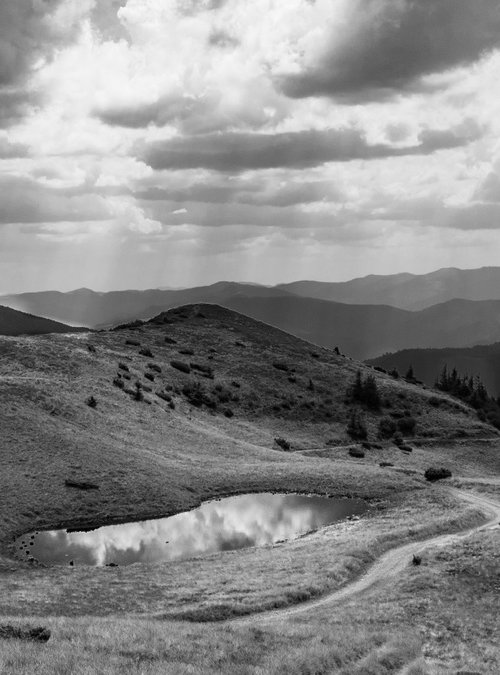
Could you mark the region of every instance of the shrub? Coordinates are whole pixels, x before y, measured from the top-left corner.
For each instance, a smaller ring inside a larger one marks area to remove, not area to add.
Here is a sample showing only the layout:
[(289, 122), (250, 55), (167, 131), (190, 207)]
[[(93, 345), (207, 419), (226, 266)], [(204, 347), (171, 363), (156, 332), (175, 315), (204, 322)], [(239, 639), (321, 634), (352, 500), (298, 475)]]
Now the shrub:
[(161, 373), (162, 371), (161, 367), (153, 362), (151, 362), (147, 364), (148, 368), (158, 373)]
[(171, 337), (165, 336), (164, 341), (168, 344), (177, 344), (177, 341)]
[(118, 367), (119, 369), (124, 371), (129, 372), (129, 368), (128, 365), (124, 364), (123, 362), (119, 362)]
[(144, 396), (141, 389), (142, 389), (141, 384), (137, 381), (135, 390), (133, 393), (133, 399), (138, 402), (140, 402), (144, 400)]
[(231, 418), (234, 416), (234, 412), (231, 409), (227, 408), (224, 411), (224, 413), (225, 417), (230, 418)]
[(374, 370), (381, 373), (387, 374), (387, 370), (382, 367), (378, 366), (374, 366)]
[(246, 348), (246, 344), (238, 340), (236, 340), (234, 344), (239, 347), (244, 348)]
[(214, 375), (213, 374), (213, 370), (210, 366), (194, 362), (190, 362), (190, 366), (192, 369), (197, 371), (205, 377), (210, 378), (208, 379), (213, 379)]
[(296, 383), (297, 380), (296, 377), (291, 375), (291, 376), (288, 377), (288, 381), (291, 383)]
[(285, 363), (276, 361), (272, 364), (274, 368), (278, 370), (287, 372), (289, 370), (289, 366)]
[(389, 370), (389, 375), (395, 379), (399, 379), (399, 372), (396, 370), (398, 369), (393, 368), (390, 372)]
[(312, 352), (310, 353), (311, 357), (316, 359), (320, 358), (320, 354), (316, 352)]
[(179, 353), (183, 355), (188, 355), (190, 356), (194, 355), (194, 351), (191, 349), (189, 348), (179, 349)]
[(404, 440), (401, 434), (402, 433), (397, 432), (394, 436), (393, 441), (396, 446), (400, 447), (404, 445)]
[(123, 379), (120, 377), (118, 376), (113, 379), (113, 385), (121, 389), (123, 389), (125, 385)]
[(159, 398), (167, 402), (170, 402), (172, 399), (171, 395), (163, 391), (157, 391), (156, 394)]
[(407, 435), (413, 435), (415, 431), (416, 424), (416, 420), (412, 417), (405, 416), (397, 421), (397, 426), (400, 432)]
[(134, 339), (127, 339), (125, 342), (126, 345), (137, 346), (138, 348), (141, 344), (140, 342)]
[(394, 465), (393, 463), (385, 461), (383, 461), (379, 463), (379, 466), (383, 468), (388, 467), (393, 467)]
[(86, 401), (86, 403), (89, 407), (94, 408), (98, 407), (97, 406), (97, 401), (94, 396), (90, 396)]
[(291, 449), (291, 445), (288, 441), (281, 437), (278, 437), (274, 439), (274, 441), (281, 449), (285, 451), (289, 451)]
[(397, 431), (397, 426), (395, 422), (390, 416), (385, 416), (380, 419), (378, 427), (378, 433), (379, 437), (384, 438), (389, 438)]
[(215, 409), (217, 405), (215, 401), (211, 398), (203, 388), (199, 381), (192, 381), (184, 386), (181, 393), (184, 395), (190, 404), (196, 407), (200, 407), (204, 405), (211, 409)]
[(175, 409), (175, 404), (173, 400), (171, 401), (170, 401), (168, 405), (171, 410)]
[(365, 456), (365, 452), (361, 449), (356, 447), (353, 447), (349, 448), (348, 452), (351, 457), (358, 458), (364, 458)]
[(90, 353), (96, 353), (96, 348), (95, 346), (91, 344), (87, 344), (87, 348)]
[(142, 390), (149, 393), (153, 390), (152, 389), (150, 386), (143, 384), (141, 387)]
[(240, 383), (236, 381), (232, 381), (231, 383), (231, 387), (232, 386), (236, 388), (240, 388), (241, 386), (241, 384)]
[(424, 476), (427, 481), (432, 482), (452, 477), (451, 471), (443, 467), (438, 468), (434, 467), (430, 467), (425, 471)]
[(131, 379), (131, 375), (128, 373), (125, 372), (121, 374), (121, 377), (127, 380), (129, 380)]
[(155, 378), (153, 374), (148, 372), (147, 371), (144, 375), (145, 378), (152, 382), (156, 381), (155, 380)]
[(153, 354), (151, 350), (148, 348), (143, 348), (139, 350), (139, 354), (150, 358), (153, 358)]
[(367, 436), (367, 429), (365, 423), (360, 414), (358, 410), (353, 410), (350, 417), (346, 430), (348, 435), (352, 438), (358, 440), (366, 440)]
[(171, 360), (170, 363), (171, 367), (172, 367), (184, 373), (189, 374), (191, 371), (190, 365), (186, 363), (181, 361), (175, 360)]

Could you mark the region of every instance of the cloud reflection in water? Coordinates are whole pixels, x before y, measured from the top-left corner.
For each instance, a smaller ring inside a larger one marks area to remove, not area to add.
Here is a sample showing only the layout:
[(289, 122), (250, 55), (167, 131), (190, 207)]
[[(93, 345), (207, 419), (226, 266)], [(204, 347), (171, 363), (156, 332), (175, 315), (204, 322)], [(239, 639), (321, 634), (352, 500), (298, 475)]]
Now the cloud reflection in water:
[(278, 541), (291, 539), (354, 514), (360, 514), (367, 508), (363, 500), (347, 499), (332, 499), (299, 495), (261, 493), (236, 496), (205, 503), (196, 509), (167, 518), (104, 527), (88, 532), (68, 532), (64, 530), (37, 532), (34, 537), (25, 535), (17, 540), (18, 552), (23, 556), (25, 551), (44, 564), (67, 564), (104, 565), (112, 563), (124, 565), (140, 562), (168, 561), (191, 557), (199, 554), (272, 544)]

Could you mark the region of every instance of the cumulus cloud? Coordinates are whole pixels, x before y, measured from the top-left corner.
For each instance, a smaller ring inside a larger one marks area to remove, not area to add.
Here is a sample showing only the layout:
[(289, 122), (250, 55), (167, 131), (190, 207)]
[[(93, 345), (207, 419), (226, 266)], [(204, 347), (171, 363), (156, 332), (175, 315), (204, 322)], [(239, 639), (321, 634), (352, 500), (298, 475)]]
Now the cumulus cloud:
[(323, 47), (320, 54), (315, 43), (313, 56), (306, 53), (299, 72), (290, 72), (279, 79), (280, 88), (288, 97), (330, 96), (341, 102), (356, 102), (380, 100), (401, 92), (420, 88), (424, 76), (442, 72), (474, 62), (487, 52), (500, 46), (500, 7), (497, 0), (351, 0), (341, 25), (333, 21), (325, 30)]
[(144, 149), (141, 158), (154, 169), (166, 169), (175, 170), (201, 168), (224, 172), (235, 172), (282, 167), (301, 169), (316, 166), (330, 162), (346, 162), (354, 160), (369, 160), (410, 155), (427, 155), (441, 149), (456, 148), (468, 143), (474, 136), (470, 129), (442, 130), (425, 129), (420, 133), (419, 143), (405, 147), (397, 147), (386, 144), (369, 144), (361, 131), (353, 128), (312, 130), (271, 134), (233, 133), (217, 134), (207, 134), (194, 137), (177, 137), (170, 140), (150, 143)]

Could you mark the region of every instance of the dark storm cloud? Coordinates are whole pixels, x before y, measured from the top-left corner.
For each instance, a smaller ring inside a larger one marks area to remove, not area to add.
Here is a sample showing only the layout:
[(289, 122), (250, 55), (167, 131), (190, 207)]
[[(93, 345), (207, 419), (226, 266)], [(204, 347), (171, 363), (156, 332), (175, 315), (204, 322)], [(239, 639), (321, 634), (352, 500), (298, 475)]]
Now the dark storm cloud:
[(63, 26), (54, 20), (54, 14), (65, 0), (0, 0), (0, 126), (10, 126), (20, 117), (27, 113), (31, 104), (36, 101), (36, 94), (27, 88), (26, 84), (36, 64), (51, 58), (57, 48), (73, 39), (75, 30), (78, 30), (77, 22)]
[(283, 77), (278, 84), (288, 97), (330, 96), (344, 103), (381, 100), (405, 90), (419, 89), (422, 76), (441, 72), (476, 61), (485, 53), (500, 45), (500, 5), (498, 0), (357, 0), (353, 5), (340, 39), (337, 34), (332, 35), (332, 45), (318, 61), (299, 73)]
[(383, 144), (368, 144), (363, 133), (355, 129), (325, 130), (314, 130), (273, 134), (232, 133), (199, 135), (194, 137), (179, 137), (166, 141), (147, 144), (141, 154), (141, 159), (154, 169), (164, 169), (177, 170), (201, 168), (223, 172), (235, 172), (282, 167), (301, 169), (316, 166), (330, 162), (345, 162), (355, 160), (368, 160), (409, 155), (426, 155), (438, 150), (458, 147), (468, 143), (474, 136), (470, 128), (440, 131), (426, 130), (421, 133), (418, 144), (402, 148)]

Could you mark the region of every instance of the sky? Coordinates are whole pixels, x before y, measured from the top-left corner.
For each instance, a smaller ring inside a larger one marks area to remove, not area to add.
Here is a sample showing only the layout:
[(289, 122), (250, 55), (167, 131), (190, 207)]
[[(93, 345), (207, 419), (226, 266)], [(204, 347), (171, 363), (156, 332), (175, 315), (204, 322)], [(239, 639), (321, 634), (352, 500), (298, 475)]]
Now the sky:
[(97, 290), (192, 286), (231, 280), (272, 284), (300, 279), (338, 281), (371, 274), (422, 273), (448, 266), (468, 268), (500, 264), (500, 4), (495, 0), (238, 0), (0, 0), (0, 293), (87, 287)]

